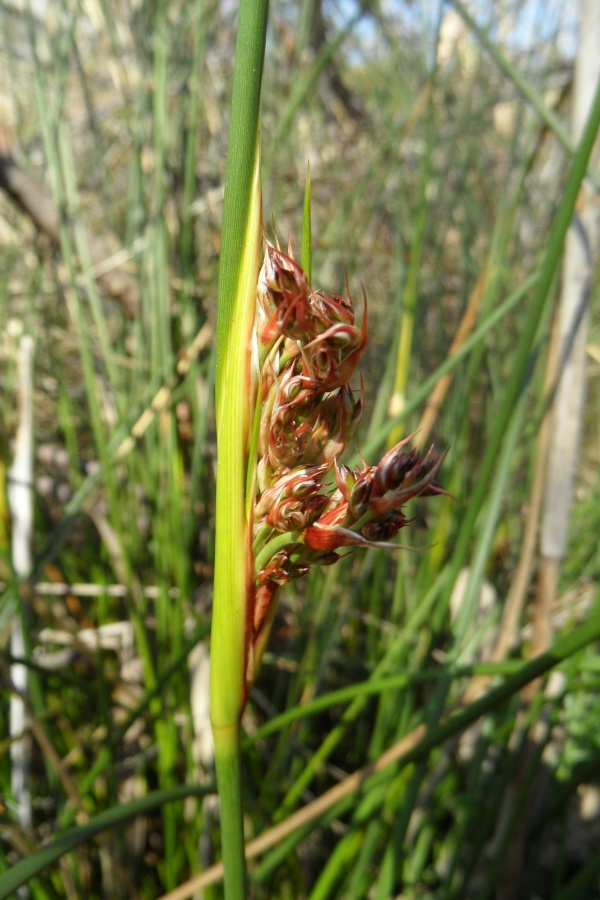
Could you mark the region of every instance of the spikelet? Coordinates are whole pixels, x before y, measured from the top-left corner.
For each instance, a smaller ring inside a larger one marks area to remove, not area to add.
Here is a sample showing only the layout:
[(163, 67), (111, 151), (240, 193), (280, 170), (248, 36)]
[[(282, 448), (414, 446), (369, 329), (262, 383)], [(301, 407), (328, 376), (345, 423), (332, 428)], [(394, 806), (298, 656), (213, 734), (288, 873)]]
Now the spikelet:
[[(401, 509), (411, 497), (445, 494), (435, 479), (443, 458), (407, 449), (408, 437), (387, 452), (378, 465), (353, 469), (337, 462), (358, 425), (363, 411), (363, 385), (357, 393), (349, 385), (367, 342), (366, 296), (361, 328), (356, 325), (353, 303), (346, 283), (346, 297), (315, 292), (293, 257), (267, 241), (258, 283), (256, 317), (259, 364), (260, 419), (258, 433), (254, 503), (252, 516), (256, 567), (254, 596), (250, 600), (247, 641), (247, 670), (249, 684), (255, 677), (272, 620), (279, 586), (306, 574), (314, 564), (331, 564), (338, 559), (337, 549), (353, 546), (399, 547), (389, 542), (410, 522)], [(335, 475), (335, 488), (331, 483), (331, 473)]]

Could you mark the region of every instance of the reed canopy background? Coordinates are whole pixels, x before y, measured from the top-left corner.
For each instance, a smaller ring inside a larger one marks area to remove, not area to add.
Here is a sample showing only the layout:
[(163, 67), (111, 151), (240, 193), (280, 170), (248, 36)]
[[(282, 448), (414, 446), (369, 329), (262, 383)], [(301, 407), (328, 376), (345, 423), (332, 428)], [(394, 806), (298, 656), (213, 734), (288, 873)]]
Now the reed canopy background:
[[(346, 290), (353, 298), (361, 357), (346, 398), (352, 425), (340, 473), (376, 465), (400, 441), (424, 456), (435, 445), (437, 497), (407, 499), (400, 549), (337, 546), (339, 561), (285, 582), (241, 720), (242, 809), (248, 860), (248, 896), (255, 898), (600, 899), (600, 661), (600, 321), (598, 316), (600, 13), (594, 0), (399, 2), (380, 0), (271, 0), (262, 86), (262, 198), (264, 237), (287, 254), (288, 238), (315, 291), (337, 297), (336, 316), (347, 317)], [(238, 3), (206, 0), (116, 3), (112, 0), (2, 0), (0, 18), (0, 896), (38, 899), (222, 897), (221, 834), (208, 707), (209, 642), (215, 557), (216, 448), (215, 379), (217, 287)], [(311, 239), (306, 238), (307, 162), (310, 166)], [(330, 405), (335, 378), (319, 400)]]

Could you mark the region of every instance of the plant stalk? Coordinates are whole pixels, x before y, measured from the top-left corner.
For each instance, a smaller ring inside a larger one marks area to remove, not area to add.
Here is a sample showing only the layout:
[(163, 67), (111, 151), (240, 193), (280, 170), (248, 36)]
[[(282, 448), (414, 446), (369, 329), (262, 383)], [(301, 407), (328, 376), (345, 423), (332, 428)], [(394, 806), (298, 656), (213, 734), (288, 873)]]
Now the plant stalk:
[(226, 900), (242, 900), (246, 895), (240, 741), (240, 720), (245, 700), (247, 607), (254, 580), (251, 531), (246, 502), (249, 441), (257, 388), (252, 373), (252, 348), (256, 293), (262, 243), (262, 210), (259, 143), (260, 101), (268, 9), (268, 0), (240, 0), (224, 202), (219, 280), (216, 359), (216, 405), (218, 461), (216, 510), (215, 567), (211, 653), (210, 704), (220, 808)]

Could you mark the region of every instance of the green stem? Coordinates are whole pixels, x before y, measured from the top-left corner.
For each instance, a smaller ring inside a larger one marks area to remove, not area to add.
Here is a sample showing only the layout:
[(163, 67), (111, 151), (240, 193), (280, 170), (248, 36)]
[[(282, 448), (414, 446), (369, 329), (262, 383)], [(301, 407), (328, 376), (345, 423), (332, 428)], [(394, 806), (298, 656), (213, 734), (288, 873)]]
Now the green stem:
[(225, 194), (224, 198), (218, 298), (217, 345), (217, 399), (223, 380), (221, 376), (228, 342), (229, 330), (234, 318), (234, 309), (251, 200), (251, 189), (260, 118), (260, 98), (269, 0), (240, 0), (232, 97)]
[(247, 467), (256, 397), (251, 365), (251, 348), (262, 237), (262, 210), (260, 168), (260, 99), (268, 10), (268, 0), (240, 0), (230, 123), (219, 276), (216, 358), (216, 407), (218, 458), (216, 510), (215, 569), (211, 647), (210, 710), (220, 802), (222, 846), (226, 900), (242, 900), (246, 895), (239, 724), (246, 695), (246, 626), (248, 595), (254, 582), (250, 524), (247, 508)]
[(300, 532), (290, 532), (288, 533), (279, 533), (262, 548), (256, 556), (255, 563), (255, 569), (258, 573), (278, 551), (295, 543), (299, 543)]
[[(413, 343), (413, 339), (421, 266), (421, 261), (425, 243), (425, 235), (429, 212), (429, 205), (427, 199), (427, 189), (431, 172), (431, 159), (433, 151), (433, 145), (431, 121), (431, 111), (432, 107), (430, 94), (427, 148), (421, 165), (418, 209), (410, 246), (410, 258), (403, 300), (401, 325), (398, 340), (396, 369), (391, 404), (394, 414), (400, 413), (405, 408)], [(387, 447), (392, 448), (402, 437), (401, 429), (397, 427), (390, 432)]]
[(217, 728), (213, 725), (214, 746), (220, 750), (215, 752), (216, 772), (219, 796), (221, 827), (222, 855), (225, 874), (225, 888), (226, 898), (244, 898), (246, 894), (246, 880), (241, 777), (240, 727), (236, 724), (228, 728)]

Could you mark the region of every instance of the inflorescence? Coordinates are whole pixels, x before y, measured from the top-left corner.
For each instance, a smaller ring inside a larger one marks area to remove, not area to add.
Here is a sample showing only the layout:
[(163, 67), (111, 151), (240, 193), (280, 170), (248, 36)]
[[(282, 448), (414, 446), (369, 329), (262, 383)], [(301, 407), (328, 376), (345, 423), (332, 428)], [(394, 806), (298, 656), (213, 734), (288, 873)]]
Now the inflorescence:
[(256, 320), (258, 383), (258, 404), (254, 432), (255, 462), (253, 524), (255, 571), (254, 595), (249, 606), (249, 678), (251, 682), (255, 655), (260, 658), (275, 610), (275, 597), (279, 586), (306, 574), (314, 564), (332, 564), (338, 559), (337, 549), (355, 545), (397, 547), (389, 542), (412, 520), (405, 517), (403, 507), (410, 498), (445, 493), (435, 479), (443, 457), (434, 457), (432, 448), (424, 455), (406, 447), (410, 436), (388, 451), (377, 466), (349, 467), (338, 462), (364, 411), (362, 381), (358, 399), (349, 383), (367, 343), (366, 295), (362, 326), (358, 328), (347, 283), (345, 297), (313, 291), (301, 267), (294, 260), (289, 246), (287, 255), (268, 241), (258, 283)]

